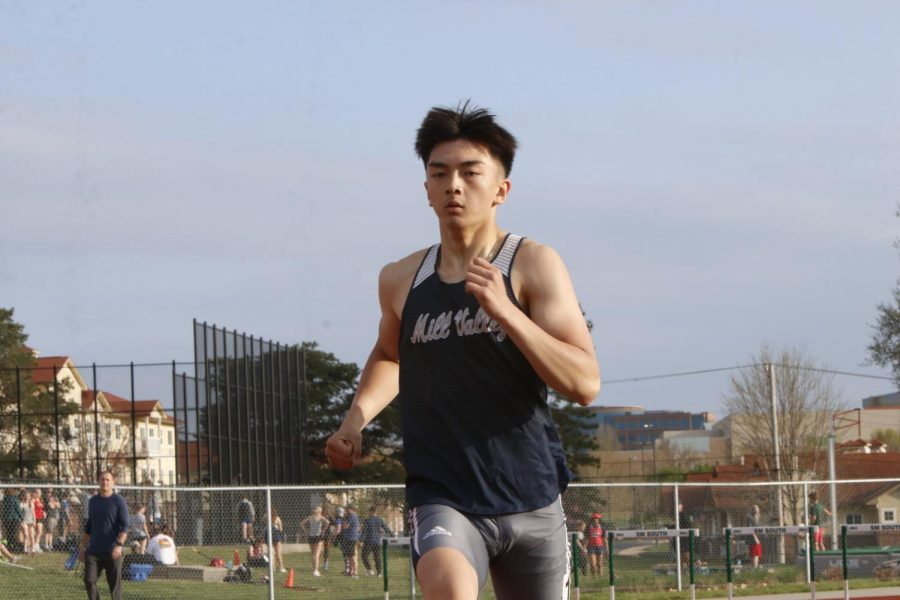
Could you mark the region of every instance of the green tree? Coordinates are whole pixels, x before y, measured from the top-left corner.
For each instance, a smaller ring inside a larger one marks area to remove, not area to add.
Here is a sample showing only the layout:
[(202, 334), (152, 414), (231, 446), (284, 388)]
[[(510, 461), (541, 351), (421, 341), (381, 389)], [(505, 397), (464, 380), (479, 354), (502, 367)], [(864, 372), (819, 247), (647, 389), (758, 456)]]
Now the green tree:
[(873, 432), (872, 437), (885, 444), (889, 451), (896, 452), (900, 449), (900, 432), (896, 429), (878, 429)]
[[(551, 390), (549, 396), (549, 402), (555, 422), (561, 438), (564, 453), (569, 467), (577, 477), (584, 476), (589, 472), (600, 467), (601, 461), (599, 452), (601, 448), (597, 437), (598, 429), (590, 409), (579, 405), (565, 398)], [(589, 331), (593, 330), (593, 324), (582, 309), (582, 314), (585, 318)]]
[(317, 483), (336, 482), (348, 479), (356, 483), (380, 482), (385, 483), (401, 483), (404, 479), (402, 460), (402, 445), (400, 441), (400, 419), (399, 402), (395, 399), (363, 432), (362, 462), (349, 473), (336, 471), (328, 467), (324, 452), (325, 443), (330, 435), (338, 429), (349, 408), (357, 389), (360, 368), (354, 363), (346, 363), (339, 360), (334, 354), (321, 350), (316, 342), (304, 342), (301, 346), (306, 354), (308, 439), (312, 477)]
[[(52, 386), (40, 386), (33, 383), (32, 374), (36, 363), (34, 354), (26, 345), (28, 337), (23, 326), (13, 319), (14, 308), (0, 308), (0, 433), (0, 476), (35, 478), (45, 477), (51, 474), (50, 463), (54, 446), (51, 442), (55, 433), (55, 398)], [(61, 415), (67, 415), (77, 409), (60, 401), (59, 411)], [(61, 384), (56, 391), (61, 395), (66, 393)]]
[(567, 462), (570, 468), (576, 476), (583, 476), (585, 472), (599, 467), (601, 463), (598, 452), (600, 448), (596, 438), (597, 427), (593, 420), (593, 416), (589, 409), (561, 397), (554, 392), (550, 396), (550, 403), (553, 417), (560, 435)]
[[(887, 303), (880, 303), (877, 307), (877, 322), (873, 327), (872, 341), (868, 348), (870, 363), (891, 369), (896, 384), (900, 387), (900, 280), (892, 292), (892, 300)], [(894, 240), (894, 247), (900, 250), (900, 238)], [(896, 216), (900, 216), (900, 207), (897, 208)]]

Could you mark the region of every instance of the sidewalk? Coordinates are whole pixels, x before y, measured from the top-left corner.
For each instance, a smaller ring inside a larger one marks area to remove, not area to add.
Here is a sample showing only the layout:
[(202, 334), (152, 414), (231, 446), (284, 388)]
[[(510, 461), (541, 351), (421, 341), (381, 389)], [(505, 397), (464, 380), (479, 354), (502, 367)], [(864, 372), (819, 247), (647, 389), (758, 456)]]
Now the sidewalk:
[[(881, 599), (900, 599), (900, 587), (891, 587), (873, 588), (854, 590), (851, 582), (850, 599), (862, 598)], [(764, 595), (741, 596), (735, 595), (735, 600), (809, 600), (812, 596), (810, 591), (793, 593)], [(843, 600), (844, 596), (843, 590), (831, 591), (816, 591), (816, 600)], [(725, 596), (705, 600), (727, 600), (727, 595)]]

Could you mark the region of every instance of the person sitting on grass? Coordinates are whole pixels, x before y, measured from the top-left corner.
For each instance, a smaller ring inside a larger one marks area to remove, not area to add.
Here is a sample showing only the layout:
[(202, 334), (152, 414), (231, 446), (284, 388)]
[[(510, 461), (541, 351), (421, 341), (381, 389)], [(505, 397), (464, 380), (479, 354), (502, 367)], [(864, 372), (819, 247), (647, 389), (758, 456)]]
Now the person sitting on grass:
[(152, 556), (158, 564), (165, 565), (180, 565), (176, 547), (171, 529), (167, 526), (163, 525), (162, 527), (155, 526), (153, 536), (147, 544), (146, 552)]
[(5, 544), (5, 540), (0, 540), (0, 556), (4, 557), (9, 561), (14, 564), (18, 563), (19, 559), (20, 558), (11, 553)]
[(267, 547), (262, 538), (256, 538), (251, 543), (247, 551), (247, 556), (246, 563), (249, 567), (268, 568), (268, 554)]

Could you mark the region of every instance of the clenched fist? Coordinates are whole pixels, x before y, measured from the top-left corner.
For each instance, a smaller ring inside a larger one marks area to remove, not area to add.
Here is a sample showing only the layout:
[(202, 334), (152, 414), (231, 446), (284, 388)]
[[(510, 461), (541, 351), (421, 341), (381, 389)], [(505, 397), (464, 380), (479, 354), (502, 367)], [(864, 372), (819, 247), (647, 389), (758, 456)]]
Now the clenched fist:
[(362, 436), (360, 432), (341, 428), (327, 440), (325, 448), (325, 454), (330, 466), (339, 470), (348, 470), (355, 466), (360, 458), (360, 453)]

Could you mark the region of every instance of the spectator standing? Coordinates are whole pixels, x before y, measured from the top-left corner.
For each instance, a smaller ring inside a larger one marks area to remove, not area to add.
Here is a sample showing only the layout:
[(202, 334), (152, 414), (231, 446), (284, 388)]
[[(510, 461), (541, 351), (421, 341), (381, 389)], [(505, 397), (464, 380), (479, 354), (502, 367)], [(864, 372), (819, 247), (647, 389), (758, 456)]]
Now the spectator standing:
[(589, 566), (591, 573), (598, 575), (602, 575), (603, 571), (603, 556), (605, 549), (604, 531), (601, 523), (602, 513), (594, 512), (590, 521), (585, 528), (586, 548), (589, 560)]
[(40, 490), (32, 490), (31, 497), (31, 503), (34, 514), (33, 549), (33, 552), (38, 553), (44, 552), (41, 546), (43, 540), (45, 513), (45, 508)]
[(3, 534), (6, 536), (7, 542), (14, 550), (21, 552), (23, 548), (19, 540), (21, 522), (23, 516), (18, 495), (11, 488), (5, 488), (1, 509), (2, 515)]
[(75, 491), (81, 510), (80, 512), (81, 520), (82, 527), (89, 517), (89, 503), (92, 496), (85, 491), (77, 488)]
[[(749, 555), (753, 568), (759, 568), (763, 550), (760, 538), (754, 533), (748, 537), (747, 543)], [(758, 505), (754, 504), (749, 512), (747, 522), (747, 526), (752, 527), (760, 527), (760, 509)]]
[(129, 517), (127, 504), (123, 497), (113, 491), (115, 480), (111, 471), (102, 471), (98, 477), (99, 493), (90, 498), (80, 551), (80, 558), (85, 564), (84, 581), (89, 600), (100, 600), (97, 581), (101, 572), (105, 571), (107, 583), (113, 600), (121, 600), (121, 582), (122, 550), (127, 536), (129, 525)]
[(150, 537), (146, 520), (146, 506), (140, 506), (130, 515), (129, 522), (129, 536), (131, 541), (138, 543), (138, 551), (142, 554), (147, 553), (148, 542)]
[[(335, 507), (335, 515), (331, 520), (331, 524), (327, 531), (326, 536), (324, 553), (325, 559), (324, 570), (328, 572), (329, 566), (329, 548), (333, 546), (340, 546), (343, 536), (345, 525), (345, 512), (343, 507)], [(348, 566), (345, 559), (344, 568), (344, 575), (348, 571)]]
[(22, 515), (22, 519), (20, 527), (20, 534), (24, 548), (23, 553), (31, 555), (35, 555), (34, 544), (35, 520), (34, 507), (31, 495), (24, 489), (20, 493), (20, 507)]
[(354, 507), (351, 505), (346, 508), (347, 515), (345, 524), (342, 532), (343, 536), (341, 545), (341, 549), (347, 567), (346, 574), (351, 577), (358, 577), (358, 562), (357, 553), (361, 530), (359, 518)]
[[(689, 529), (694, 528), (694, 517), (685, 510), (683, 502), (679, 502), (678, 507), (678, 527), (681, 529)], [(672, 538), (673, 546), (677, 539), (680, 539), (680, 545), (681, 561), (682, 565), (687, 566), (690, 562), (690, 545), (688, 536), (683, 536), (680, 538)]]
[(75, 520), (73, 503), (71, 494), (68, 494), (62, 498), (60, 503), (61, 507), (60, 512), (60, 524), (61, 534), (67, 546), (69, 550), (70, 536), (78, 533), (78, 529)]
[(827, 509), (818, 500), (817, 492), (813, 491), (808, 495), (810, 503), (809, 510), (809, 524), (817, 526), (814, 536), (815, 551), (825, 551), (824, 539), (825, 527), (832, 513)]
[(305, 535), (310, 548), (310, 553), (313, 570), (312, 574), (317, 577), (321, 575), (319, 568), (320, 560), (325, 542), (326, 533), (330, 526), (330, 520), (323, 515), (322, 506), (316, 506), (311, 514), (304, 519), (300, 524), (300, 530)]
[(246, 543), (252, 543), (254, 536), (253, 526), (255, 519), (255, 508), (251, 501), (245, 495), (238, 505), (238, 516), (241, 528), (241, 539)]
[[(162, 520), (162, 501), (160, 489), (154, 489), (150, 494), (148, 504), (147, 514), (148, 514), (151, 523), (157, 525), (161, 524)], [(163, 482), (158, 482), (156, 486), (161, 486)]]
[[(362, 532), (361, 536), (362, 544), (362, 561), (365, 568), (370, 576), (381, 574), (382, 560), (381, 539), (384, 537), (392, 537), (393, 533), (382, 518), (376, 514), (376, 507), (372, 506), (369, 511), (369, 515), (362, 524)], [(374, 563), (375, 569), (373, 570), (369, 561), (370, 554), (374, 559)]]
[(76, 487), (70, 494), (69, 499), (69, 510), (70, 528), (72, 533), (77, 535), (83, 533), (84, 526), (89, 515), (87, 515), (89, 502), (91, 495)]
[(283, 561), (282, 554), (282, 542), (284, 538), (284, 529), (283, 522), (274, 505), (271, 509), (270, 517), (272, 526), (272, 537), (273, 553), (275, 560), (275, 566), (282, 572), (286, 572)]
[(62, 509), (59, 501), (55, 494), (51, 493), (46, 500), (46, 514), (44, 536), (42, 543), (45, 551), (52, 551), (59, 531), (60, 518)]
[(574, 522), (574, 531), (576, 536), (578, 565), (580, 571), (583, 576), (587, 576), (588, 562), (589, 562), (585, 540), (586, 523), (582, 520), (578, 520)]

